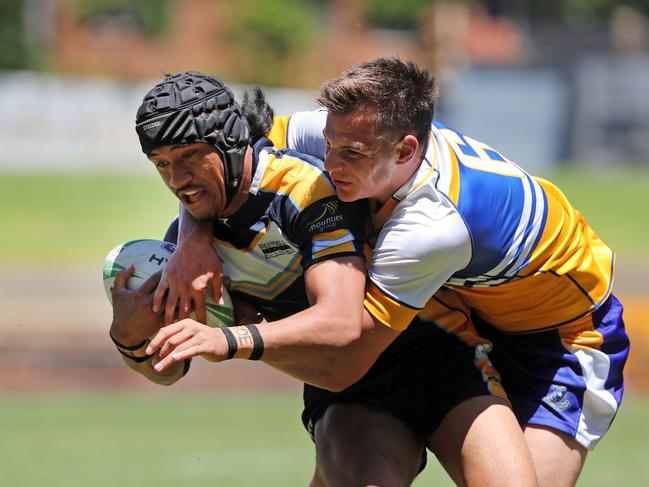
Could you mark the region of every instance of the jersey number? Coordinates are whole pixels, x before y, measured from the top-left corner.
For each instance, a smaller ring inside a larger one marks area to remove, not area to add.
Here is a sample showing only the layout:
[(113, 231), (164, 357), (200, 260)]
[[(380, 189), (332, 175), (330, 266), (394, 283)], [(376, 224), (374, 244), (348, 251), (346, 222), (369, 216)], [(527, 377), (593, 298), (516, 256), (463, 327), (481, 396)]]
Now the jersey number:
[(521, 178), (525, 177), (524, 172), (517, 166), (487, 145), (458, 133), (451, 129), (443, 128), (441, 132), (452, 147), (456, 154), (460, 163), (467, 167), (480, 171)]

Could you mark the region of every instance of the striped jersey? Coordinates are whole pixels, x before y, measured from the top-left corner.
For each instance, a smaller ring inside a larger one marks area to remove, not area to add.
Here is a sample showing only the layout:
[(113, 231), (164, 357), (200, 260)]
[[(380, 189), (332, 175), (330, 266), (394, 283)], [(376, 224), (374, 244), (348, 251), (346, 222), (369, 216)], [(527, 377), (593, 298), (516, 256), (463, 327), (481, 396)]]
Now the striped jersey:
[[(434, 122), (424, 160), (410, 180), (395, 192), (390, 200), (373, 214), (375, 241), (368, 273), (369, 281), (365, 305), (377, 320), (395, 329), (405, 329), (416, 315), (428, 316), (427, 307), (434, 306), (432, 297), (443, 286), (455, 290), (466, 304), (491, 325), (508, 332), (524, 332), (560, 326), (587, 316), (599, 307), (610, 295), (613, 275), (614, 253), (595, 234), (578, 211), (573, 208), (558, 188), (548, 181), (532, 176), (494, 149), (438, 122)], [(326, 119), (326, 111), (300, 113), (283, 119), (285, 144), (322, 156), (323, 147), (322, 132)]]
[(263, 315), (270, 321), (305, 309), (308, 305), (303, 276), (309, 266), (327, 259), (349, 256), (362, 256), (366, 221), (369, 216), (366, 202), (342, 203), (336, 197), (334, 188), (320, 160), (291, 150), (276, 150), (269, 139), (262, 139), (253, 146), (253, 176), (248, 198), (242, 207), (230, 218), (216, 220), (214, 228), (214, 244), (223, 261), (226, 288), (233, 293), (241, 293), (256, 304)]

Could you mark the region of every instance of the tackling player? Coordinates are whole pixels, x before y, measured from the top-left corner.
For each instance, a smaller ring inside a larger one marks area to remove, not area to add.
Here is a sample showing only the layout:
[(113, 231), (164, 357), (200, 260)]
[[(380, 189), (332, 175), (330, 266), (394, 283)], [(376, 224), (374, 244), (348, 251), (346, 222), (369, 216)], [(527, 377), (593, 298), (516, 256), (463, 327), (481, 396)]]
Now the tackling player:
[(455, 290), (472, 310), (473, 322), (479, 334), (492, 342), (483, 347), (502, 376), (502, 381), (531, 451), (541, 486), (574, 486), (589, 451), (607, 431), (619, 407), (623, 392), (623, 369), (630, 348), (624, 328), (621, 305), (612, 293), (614, 253), (600, 240), (581, 215), (551, 182), (533, 177), (492, 148), (438, 122), (431, 124), (435, 100), (431, 74), (399, 59), (378, 59), (360, 65), (323, 85), (318, 102), (328, 110), (324, 134), (327, 144), (325, 165), (343, 202), (370, 198), (377, 204), (373, 220), (376, 235), (365, 305), (377, 321), (396, 329), (405, 329), (414, 317), (431, 314), (436, 292), (442, 286)]
[[(344, 204), (336, 199), (333, 186), (318, 160), (290, 151), (277, 151), (263, 135), (271, 128), (272, 113), (260, 94), (243, 105), (244, 117), (229, 91), (216, 79), (196, 73), (182, 73), (157, 84), (146, 96), (137, 114), (137, 130), (143, 150), (155, 165), (167, 186), (182, 201), (179, 250), (202, 236), (200, 229), (209, 228), (205, 244), (214, 245), (224, 258), (223, 275), (231, 296), (244, 295), (269, 322), (214, 329), (187, 318), (189, 307), (181, 305), (178, 322), (164, 328), (152, 342), (147, 339), (158, 329), (162, 312), (151, 312), (155, 278), (133, 292), (124, 289), (129, 270), (118, 274), (113, 292), (114, 318), (110, 334), (128, 365), (152, 380), (169, 385), (187, 373), (190, 358), (199, 354), (215, 362), (232, 358), (261, 359), (298, 379), (334, 390), (344, 389), (355, 401), (350, 410), (329, 407), (338, 397), (315, 400), (324, 422), (347, 434), (346, 450), (321, 452), (328, 462), (333, 454), (350, 456), (318, 471), (313, 485), (409, 484), (420, 469), (427, 438), (441, 421), (449, 433), (458, 427), (448, 410), (459, 407), (486, 412), (483, 425), (489, 426), (494, 452), (474, 458), (474, 466), (491, 485), (533, 485), (531, 462), (521, 435), (495, 381), (473, 364), (474, 348), (434, 326), (414, 326), (405, 334), (364, 319), (362, 304), (365, 280), (361, 249), (365, 221), (364, 203)], [(447, 323), (466, 321), (463, 312), (444, 307)], [(326, 451), (330, 434), (316, 431), (316, 440)], [(438, 373), (452, 365), (452, 373)]]

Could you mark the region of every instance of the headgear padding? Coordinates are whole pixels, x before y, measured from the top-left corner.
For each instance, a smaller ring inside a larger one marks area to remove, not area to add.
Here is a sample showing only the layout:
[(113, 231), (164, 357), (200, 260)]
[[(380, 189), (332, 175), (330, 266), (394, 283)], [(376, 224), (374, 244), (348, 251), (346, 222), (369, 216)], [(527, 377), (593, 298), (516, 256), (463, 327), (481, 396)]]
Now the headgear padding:
[(148, 155), (156, 148), (165, 145), (180, 145), (203, 142), (214, 146), (219, 153), (223, 162), (226, 187), (227, 203), (231, 201), (239, 186), (243, 170), (244, 156), (250, 140), (248, 122), (242, 115), (239, 104), (235, 101), (232, 91), (218, 79), (196, 72), (184, 72), (174, 75), (169, 75), (146, 94), (136, 116), (136, 129), (143, 152)]

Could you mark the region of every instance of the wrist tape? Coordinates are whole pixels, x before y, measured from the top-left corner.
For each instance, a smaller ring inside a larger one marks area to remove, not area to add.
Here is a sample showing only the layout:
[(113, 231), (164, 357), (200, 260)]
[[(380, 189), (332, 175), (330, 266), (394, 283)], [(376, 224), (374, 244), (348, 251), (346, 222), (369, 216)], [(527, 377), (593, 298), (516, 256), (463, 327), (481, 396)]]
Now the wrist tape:
[[(226, 359), (231, 359), (235, 357), (240, 348), (240, 341), (244, 346), (252, 342), (252, 349), (250, 354), (247, 358), (250, 360), (260, 360), (264, 351), (264, 344), (263, 339), (256, 325), (254, 324), (234, 327), (237, 335), (227, 327), (221, 327), (227, 341), (228, 349)], [(246, 351), (249, 347), (245, 347)]]

